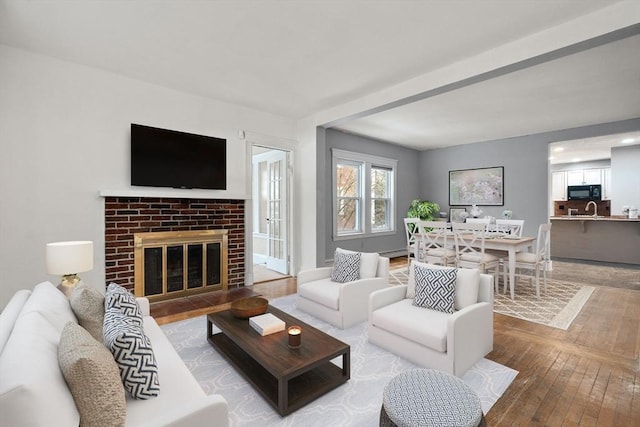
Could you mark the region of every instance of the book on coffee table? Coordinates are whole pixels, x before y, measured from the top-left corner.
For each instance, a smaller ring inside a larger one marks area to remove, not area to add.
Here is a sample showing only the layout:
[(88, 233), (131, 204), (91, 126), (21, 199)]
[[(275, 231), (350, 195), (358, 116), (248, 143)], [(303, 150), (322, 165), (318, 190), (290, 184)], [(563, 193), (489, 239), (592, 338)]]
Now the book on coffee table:
[(263, 336), (267, 335), (284, 330), (285, 328), (285, 322), (274, 315), (270, 313), (266, 313), (261, 315), (255, 316), (249, 318), (249, 323), (251, 327)]

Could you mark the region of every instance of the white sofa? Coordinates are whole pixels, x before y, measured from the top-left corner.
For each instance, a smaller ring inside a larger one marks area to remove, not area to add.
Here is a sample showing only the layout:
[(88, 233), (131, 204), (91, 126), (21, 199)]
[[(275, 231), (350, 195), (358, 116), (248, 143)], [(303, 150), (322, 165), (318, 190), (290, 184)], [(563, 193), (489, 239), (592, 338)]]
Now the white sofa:
[(413, 305), (413, 300), (415, 293), (415, 277), (413, 266), (418, 265), (434, 269), (446, 268), (412, 261), (408, 285), (395, 286), (374, 292), (370, 296), (369, 309), (368, 338), (370, 342), (401, 356), (423, 367), (441, 370), (460, 377), (472, 366), (493, 349), (493, 276), (479, 273), (477, 269), (459, 269), (455, 285), (455, 310), (452, 314)]
[(360, 271), (361, 279), (344, 283), (338, 283), (331, 280), (332, 267), (323, 267), (299, 272), (297, 278), (297, 289), (298, 295), (297, 304), (298, 308), (339, 328), (344, 329), (367, 320), (369, 295), (374, 291), (388, 287), (389, 265), (389, 258), (383, 257), (376, 253), (362, 253), (362, 261)]
[[(35, 427), (78, 426), (80, 421), (79, 413), (58, 363), (58, 345), (63, 328), (69, 321), (78, 323), (66, 297), (49, 282), (44, 282), (29, 290), (17, 291), (0, 315), (0, 425), (16, 427), (24, 426)], [(149, 314), (149, 300), (141, 298), (138, 302), (143, 313), (144, 332), (150, 339), (157, 364), (160, 384), (160, 396), (147, 400), (136, 400), (126, 395), (126, 426), (228, 426), (228, 409), (226, 400), (221, 395), (206, 395), (155, 321)]]

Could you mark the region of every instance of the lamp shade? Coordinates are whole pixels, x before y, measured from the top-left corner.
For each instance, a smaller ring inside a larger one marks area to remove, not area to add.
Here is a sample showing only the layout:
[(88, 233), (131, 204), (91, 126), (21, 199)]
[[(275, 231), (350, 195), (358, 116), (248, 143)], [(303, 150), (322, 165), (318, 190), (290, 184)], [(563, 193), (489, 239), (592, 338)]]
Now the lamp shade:
[(93, 269), (93, 241), (69, 241), (67, 242), (60, 242), (48, 243), (46, 246), (46, 265), (47, 273), (58, 275), (69, 275), (88, 271)]

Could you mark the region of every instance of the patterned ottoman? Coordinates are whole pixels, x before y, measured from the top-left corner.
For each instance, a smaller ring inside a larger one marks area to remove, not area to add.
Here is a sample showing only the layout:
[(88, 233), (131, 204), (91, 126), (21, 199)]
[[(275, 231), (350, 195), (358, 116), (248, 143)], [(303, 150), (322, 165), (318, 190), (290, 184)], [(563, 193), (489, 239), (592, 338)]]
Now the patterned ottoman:
[(474, 427), (486, 425), (479, 398), (462, 380), (450, 374), (441, 371), (429, 369), (414, 369), (399, 374), (386, 385), (383, 396), (383, 403), (380, 416), (380, 426), (414, 427), (419, 426), (433, 426), (444, 427), (448, 426), (463, 427), (467, 426)]

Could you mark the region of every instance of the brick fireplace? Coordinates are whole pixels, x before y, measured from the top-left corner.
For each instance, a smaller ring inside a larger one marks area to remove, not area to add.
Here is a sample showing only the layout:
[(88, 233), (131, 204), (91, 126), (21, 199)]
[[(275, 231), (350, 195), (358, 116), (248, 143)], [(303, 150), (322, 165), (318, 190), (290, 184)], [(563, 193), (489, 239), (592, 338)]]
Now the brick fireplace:
[(123, 197), (107, 196), (105, 200), (105, 261), (106, 283), (115, 282), (134, 292), (134, 234), (159, 232), (205, 230), (227, 230), (227, 288), (231, 289), (244, 286), (245, 264), (244, 200), (218, 199), (197, 199), (145, 197)]

